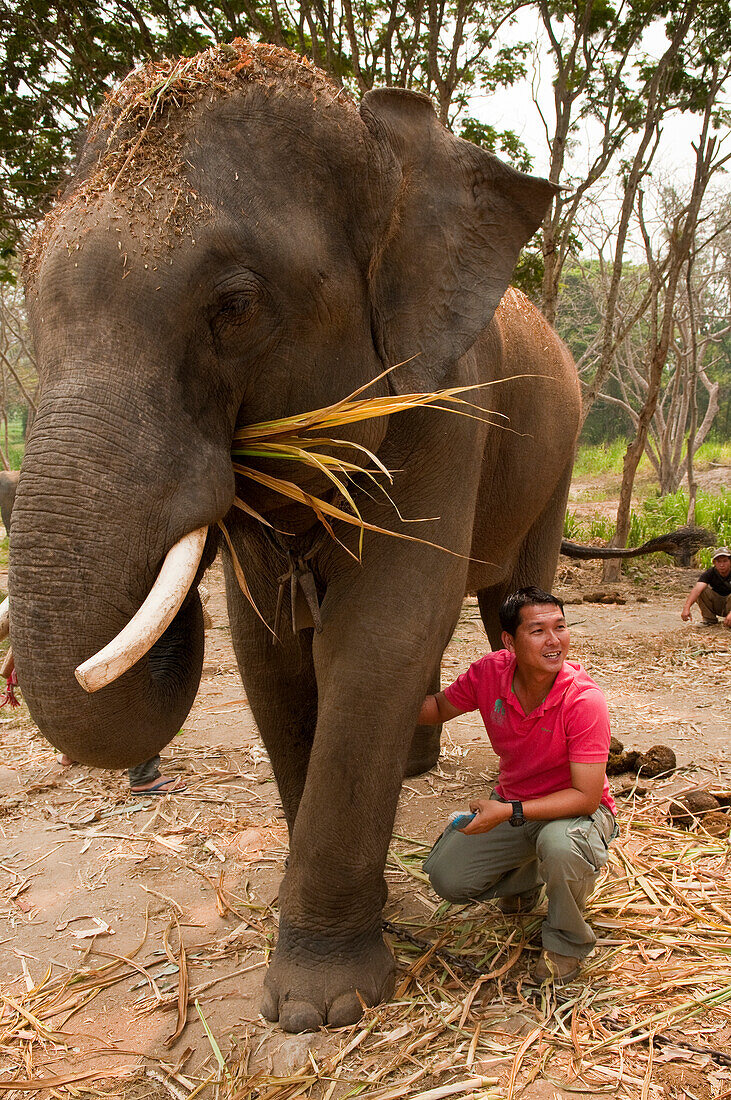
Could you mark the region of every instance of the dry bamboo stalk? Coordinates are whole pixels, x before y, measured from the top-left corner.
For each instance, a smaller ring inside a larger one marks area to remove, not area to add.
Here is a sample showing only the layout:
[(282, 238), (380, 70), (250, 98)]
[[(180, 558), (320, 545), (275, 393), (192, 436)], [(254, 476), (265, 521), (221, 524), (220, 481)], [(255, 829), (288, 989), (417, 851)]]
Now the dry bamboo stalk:
[[(456, 1096), (464, 1093), (473, 1092), (477, 1089), (483, 1090), (487, 1087), (498, 1084), (500, 1078), (494, 1077), (475, 1076), (467, 1080), (435, 1088), (413, 1095), (409, 1100), (443, 1100), (447, 1097)], [(404, 1096), (403, 1083), (389, 1092), (378, 1094), (378, 1100), (401, 1100)], [(368, 1093), (362, 1093), (359, 1100), (374, 1100), (374, 1094)]]
[[(178, 968), (178, 985), (177, 1006), (178, 1012), (176, 1029), (165, 1041), (166, 1046), (172, 1046), (177, 1040), (186, 1026), (188, 1010), (189, 986), (189, 975), (188, 971), (186, 953), (181, 930), (176, 917), (175, 922), (177, 927), (179, 942), (179, 955), (176, 961)], [(173, 951), (168, 952), (167, 931), (165, 937), (165, 948), (169, 958)]]
[(543, 1031), (543, 1027), (541, 1026), (534, 1029), (525, 1039), (516, 1052), (509, 1078), (507, 1094), (507, 1100), (512, 1100), (514, 1092), (517, 1075), (526, 1052), (529, 1048), (541, 1035)]

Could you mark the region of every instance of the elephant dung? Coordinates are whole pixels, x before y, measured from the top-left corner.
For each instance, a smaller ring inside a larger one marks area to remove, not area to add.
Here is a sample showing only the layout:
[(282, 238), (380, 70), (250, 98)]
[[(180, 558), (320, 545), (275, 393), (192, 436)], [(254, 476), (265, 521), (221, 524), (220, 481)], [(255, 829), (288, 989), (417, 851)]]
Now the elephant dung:
[(616, 604), (623, 605), (628, 601), (617, 591), (606, 591), (602, 590), (591, 593), (588, 593), (583, 596), (583, 602), (605, 604)]
[(677, 765), (676, 756), (672, 749), (664, 745), (658, 745), (650, 748), (647, 753), (640, 755), (638, 762), (638, 768), (645, 777), (654, 777), (674, 771)]
[(731, 817), (725, 812), (720, 810), (710, 812), (704, 815), (700, 820), (700, 824), (703, 829), (712, 836), (720, 837), (728, 835), (731, 830)]
[(633, 750), (616, 752), (610, 752), (607, 763), (606, 771), (607, 775), (619, 775), (628, 772), (638, 773), (642, 754)]
[(677, 800), (672, 800), (669, 812), (669, 818), (672, 824), (686, 828), (690, 828), (696, 822), (711, 814), (717, 814), (721, 810), (719, 802), (706, 790), (692, 790), (687, 792)]

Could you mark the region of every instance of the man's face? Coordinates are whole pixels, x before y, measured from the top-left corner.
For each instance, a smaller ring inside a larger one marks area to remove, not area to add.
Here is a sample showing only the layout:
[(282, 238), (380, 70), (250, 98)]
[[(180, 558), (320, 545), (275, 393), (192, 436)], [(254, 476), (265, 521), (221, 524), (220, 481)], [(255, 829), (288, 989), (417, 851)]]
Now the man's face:
[(731, 557), (724, 555), (719, 555), (713, 562), (713, 564), (719, 574), (725, 578), (731, 573)]
[(506, 648), (515, 654), (518, 666), (522, 671), (542, 674), (549, 673), (558, 674), (567, 655), (570, 643), (570, 633), (563, 613), (559, 607), (550, 605), (529, 605), (521, 608), (519, 623), (514, 637), (504, 631), (501, 637)]

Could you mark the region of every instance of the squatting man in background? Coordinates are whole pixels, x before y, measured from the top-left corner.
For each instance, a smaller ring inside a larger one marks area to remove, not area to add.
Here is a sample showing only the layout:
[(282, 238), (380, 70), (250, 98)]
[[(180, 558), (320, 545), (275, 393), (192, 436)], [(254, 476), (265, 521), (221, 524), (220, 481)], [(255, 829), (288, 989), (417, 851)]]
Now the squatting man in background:
[(527, 587), (510, 595), (499, 610), (504, 650), (487, 653), (440, 694), (426, 696), (419, 714), (419, 723), (432, 725), (479, 709), (492, 747), (499, 759), (499, 778), (492, 795), (469, 802), (475, 817), (461, 828), (447, 827), (423, 864), (438, 895), (455, 903), (496, 899), (504, 913), (515, 914), (532, 910), (538, 902), (543, 884), (546, 888), (548, 911), (542, 926), (543, 951), (534, 973), (539, 981), (569, 982), (578, 974), (581, 960), (591, 952), (596, 939), (582, 912), (608, 856), (608, 845), (617, 832), (615, 810), (605, 772), (610, 740), (608, 709), (604, 694), (578, 663), (566, 661), (570, 638), (561, 600), (537, 587)]
[(723, 546), (715, 550), (712, 556), (712, 565), (699, 576), (698, 580), (688, 596), (681, 612), (681, 618), (685, 621), (691, 621), (691, 608), (694, 603), (698, 604), (704, 625), (715, 625), (719, 615), (724, 626), (731, 629), (731, 548)]

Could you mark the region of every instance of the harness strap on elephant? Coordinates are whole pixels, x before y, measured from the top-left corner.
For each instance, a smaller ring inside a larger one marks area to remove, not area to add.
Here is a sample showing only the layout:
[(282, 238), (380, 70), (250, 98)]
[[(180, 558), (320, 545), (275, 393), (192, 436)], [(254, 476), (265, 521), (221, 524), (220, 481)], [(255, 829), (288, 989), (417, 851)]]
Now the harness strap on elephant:
[(309, 563), (322, 548), (328, 536), (327, 530), (323, 529), (318, 533), (309, 549), (303, 554), (295, 554), (292, 548), (284, 545), (277, 532), (264, 527), (263, 532), (268, 540), (277, 551), (288, 559), (288, 569), (277, 578), (278, 588), (275, 616), (273, 627), (272, 644), (276, 645), (279, 640), (279, 633), (285, 589), (289, 586), (290, 592), (292, 629), (294, 633), (307, 628), (314, 628), (317, 633), (322, 632), (322, 622), (315, 578)]

